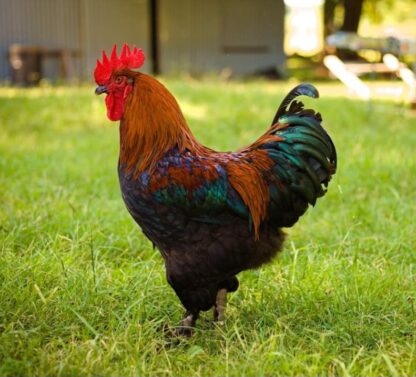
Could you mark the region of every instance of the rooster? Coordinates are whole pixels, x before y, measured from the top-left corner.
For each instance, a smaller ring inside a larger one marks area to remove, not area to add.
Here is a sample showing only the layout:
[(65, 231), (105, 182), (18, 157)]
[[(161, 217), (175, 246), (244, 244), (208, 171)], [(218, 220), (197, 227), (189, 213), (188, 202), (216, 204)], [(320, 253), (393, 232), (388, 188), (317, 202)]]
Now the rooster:
[(236, 291), (239, 285), (236, 275), (241, 271), (258, 267), (270, 261), (282, 247), (285, 235), (281, 228), (293, 226), (308, 207), (325, 194), (328, 183), (336, 170), (337, 160), (334, 144), (321, 125), (321, 116), (294, 99), (301, 95), (317, 98), (319, 93), (311, 84), (302, 84), (291, 90), (284, 99), (266, 132), (252, 144), (235, 152), (217, 152), (201, 144), (193, 135), (175, 98), (160, 82), (150, 76), (134, 70), (141, 67), (145, 58), (142, 50), (124, 45), (119, 56), (115, 45), (109, 57), (103, 50), (102, 60), (97, 60), (94, 76), (97, 84), (96, 94), (106, 93), (105, 101), (108, 119), (120, 122), (120, 147), (118, 174), (123, 199), (128, 210), (143, 232), (160, 251), (165, 261), (167, 280), (185, 308), (185, 314), (176, 330), (178, 334), (190, 335), (200, 312), (213, 308), (215, 321), (224, 321), (227, 292)]

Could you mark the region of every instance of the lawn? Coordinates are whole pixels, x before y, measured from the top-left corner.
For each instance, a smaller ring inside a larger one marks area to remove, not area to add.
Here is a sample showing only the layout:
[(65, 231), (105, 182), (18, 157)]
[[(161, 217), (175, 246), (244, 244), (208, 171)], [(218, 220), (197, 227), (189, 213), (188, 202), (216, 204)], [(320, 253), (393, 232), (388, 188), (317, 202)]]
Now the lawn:
[[(118, 126), (106, 119), (103, 98), (94, 96), (92, 87), (70, 88), (46, 88), (21, 90), (0, 87), (0, 376), (92, 375), (111, 376), (163, 376), (358, 375), (375, 376), (416, 375), (416, 219), (416, 115), (394, 103), (376, 101), (370, 105), (343, 97), (344, 89), (338, 84), (317, 85), (322, 88), (322, 99), (305, 101), (323, 114), (325, 126), (333, 137), (339, 153), (339, 169), (327, 195), (290, 230), (284, 252), (270, 264), (261, 269), (240, 274), (240, 289), (230, 296), (226, 322), (223, 326), (212, 326), (210, 312), (203, 314), (193, 338), (170, 346), (164, 330), (167, 326), (174, 327), (183, 315), (177, 298), (166, 282), (162, 260), (131, 219), (122, 203), (116, 172), (118, 149)], [(248, 144), (265, 130), (285, 92), (293, 84), (265, 81), (228, 83), (171, 79), (164, 81), (178, 99), (195, 134), (210, 147), (227, 150)]]

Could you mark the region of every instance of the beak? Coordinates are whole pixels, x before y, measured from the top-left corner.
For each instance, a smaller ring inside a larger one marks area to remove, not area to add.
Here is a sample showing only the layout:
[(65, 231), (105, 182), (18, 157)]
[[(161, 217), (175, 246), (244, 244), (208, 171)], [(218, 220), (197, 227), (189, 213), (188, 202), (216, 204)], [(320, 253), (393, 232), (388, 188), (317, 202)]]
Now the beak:
[(100, 85), (96, 87), (95, 92), (96, 95), (99, 95), (103, 93), (108, 93), (107, 87), (104, 85)]

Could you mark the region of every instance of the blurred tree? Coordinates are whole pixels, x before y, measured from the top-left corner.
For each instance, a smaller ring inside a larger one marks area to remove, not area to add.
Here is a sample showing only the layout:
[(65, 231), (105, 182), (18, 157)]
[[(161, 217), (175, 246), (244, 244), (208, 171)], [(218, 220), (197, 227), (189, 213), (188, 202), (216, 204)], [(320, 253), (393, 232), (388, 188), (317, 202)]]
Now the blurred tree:
[(363, 4), (364, 0), (345, 0), (344, 3), (344, 16), (343, 23), (340, 29), (341, 31), (352, 32), (357, 32), (363, 8)]
[(335, 31), (335, 13), (337, 6), (341, 4), (342, 0), (326, 0), (324, 4), (324, 31), (325, 37), (331, 34)]
[[(386, 9), (391, 9), (394, 5), (394, 0), (325, 0), (324, 9), (325, 37), (338, 30), (352, 32), (357, 32), (358, 30), (361, 17), (364, 12), (368, 14), (371, 19), (376, 22), (382, 22)], [(407, 2), (416, 4), (416, 0), (407, 0)], [(336, 15), (341, 13), (341, 19), (337, 19)]]
[[(337, 31), (353, 32), (357, 34), (361, 17), (364, 11), (367, 12), (372, 19), (377, 22), (381, 22), (383, 18), (383, 13), (387, 9), (391, 8), (394, 4), (394, 0), (325, 0), (324, 7), (324, 29), (325, 37)], [(359, 58), (358, 57), (357, 53), (339, 49), (338, 53), (340, 57), (350, 60)], [(407, 1), (416, 3), (416, 0), (407, 0)], [(340, 15), (341, 12), (341, 17), (336, 17)]]

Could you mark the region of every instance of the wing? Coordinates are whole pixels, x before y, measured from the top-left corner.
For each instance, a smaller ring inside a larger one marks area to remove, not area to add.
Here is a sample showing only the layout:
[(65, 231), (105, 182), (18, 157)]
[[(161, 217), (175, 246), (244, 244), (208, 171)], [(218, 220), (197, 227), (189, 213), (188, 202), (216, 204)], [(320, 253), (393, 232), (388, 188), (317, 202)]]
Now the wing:
[(183, 155), (178, 154), (164, 157), (157, 165), (148, 182), (148, 190), (156, 202), (183, 210), (193, 219), (205, 222), (221, 222), (221, 214), (232, 213), (244, 218), (249, 218), (249, 212), (247, 207), (229, 182), (227, 172), (218, 158), (214, 157), (200, 157), (184, 153)]
[(294, 101), (297, 95), (318, 96), (317, 90), (310, 85), (300, 85), (290, 92), (279, 108), (271, 128), (259, 139), (249, 147), (234, 153), (213, 153), (207, 156), (196, 156), (188, 153), (180, 154), (176, 152), (161, 159), (149, 179), (147, 185), (153, 200), (161, 204), (181, 209), (194, 219), (209, 222), (221, 222), (221, 215), (232, 213), (246, 219), (253, 228), (256, 238), (262, 221), (270, 221), (277, 226), (292, 226), (306, 210), (309, 204), (314, 205), (318, 197), (322, 196), (329, 181), (336, 169), (336, 151), (331, 139), (322, 127), (320, 115), (311, 110), (305, 110), (301, 102)]

